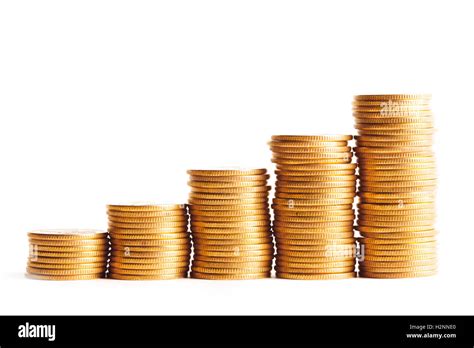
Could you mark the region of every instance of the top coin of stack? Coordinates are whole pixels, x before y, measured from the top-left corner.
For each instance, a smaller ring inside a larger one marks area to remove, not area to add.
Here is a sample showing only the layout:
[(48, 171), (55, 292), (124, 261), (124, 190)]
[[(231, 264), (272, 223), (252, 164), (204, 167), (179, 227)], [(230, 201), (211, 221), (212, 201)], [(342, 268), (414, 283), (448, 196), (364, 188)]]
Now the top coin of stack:
[(54, 280), (78, 280), (95, 279), (104, 277), (109, 253), (109, 244), (106, 231), (84, 230), (70, 229), (72, 230), (39, 230), (28, 233), (30, 248), (27, 270), (28, 277), (37, 279)]
[(146, 204), (144, 205), (111, 205), (107, 207), (109, 222), (109, 231), (112, 245), (111, 260), (109, 268), (109, 277), (114, 279), (129, 280), (157, 280), (183, 278), (188, 276), (191, 248), (190, 236), (188, 230), (188, 216), (186, 206), (178, 204), (159, 205), (155, 204)]
[(358, 159), (360, 180), (358, 214), (358, 230), (364, 238), (360, 239), (361, 254), (360, 275), (364, 277), (385, 278), (394, 278), (428, 276), (436, 273), (435, 191), (436, 187), (435, 159), (432, 149), (432, 141), (434, 130), (429, 95), (357, 95), (353, 103), (356, 126), (358, 130), (356, 153)]
[(277, 248), (276, 263), (276, 277), (290, 279), (334, 279), (351, 278), (355, 276), (355, 241), (353, 232), (354, 212), (352, 206), (354, 200), (356, 187), (355, 164), (351, 163), (353, 153), (347, 142), (353, 138), (351, 135), (333, 135), (295, 136), (281, 135), (272, 137), (270, 144), (273, 155), (272, 161), (277, 165), (276, 172), (277, 176), (275, 197), (273, 204), (275, 219), (273, 225)]
[(191, 228), (194, 250), (194, 254), (191, 277), (203, 279), (252, 279), (269, 277), (271, 272), (274, 249), (270, 226), (270, 219), (268, 201), (270, 187), (266, 184), (269, 177), (265, 169), (250, 169), (248, 170), (189, 170), (191, 192), (189, 197), (191, 221)]

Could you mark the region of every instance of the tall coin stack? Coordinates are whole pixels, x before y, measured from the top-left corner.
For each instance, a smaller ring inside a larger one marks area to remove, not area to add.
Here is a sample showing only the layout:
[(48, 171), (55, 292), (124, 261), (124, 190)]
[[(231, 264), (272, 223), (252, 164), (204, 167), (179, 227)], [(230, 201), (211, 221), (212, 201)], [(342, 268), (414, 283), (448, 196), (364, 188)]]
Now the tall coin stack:
[(126, 280), (157, 280), (183, 278), (187, 277), (189, 270), (191, 247), (190, 235), (188, 231), (188, 215), (186, 206), (177, 204), (157, 205), (146, 204), (148, 205), (108, 205), (109, 231), (112, 245), (111, 258), (108, 277), (115, 279)]
[(361, 258), (359, 262), (360, 276), (375, 278), (399, 278), (429, 276), (436, 273), (435, 191), (436, 187), (435, 159), (432, 149), (432, 140), (434, 131), (429, 95), (356, 95), (353, 105), (358, 132), (356, 154), (358, 158), (360, 180), (358, 214), (358, 230), (363, 238), (360, 238)]
[(28, 233), (30, 250), (27, 268), (27, 275), (31, 278), (49, 280), (81, 280), (102, 278), (105, 276), (108, 257), (110, 248), (106, 232), (93, 230), (39, 230)]
[(189, 170), (191, 192), (189, 198), (191, 221), (191, 228), (194, 250), (191, 277), (202, 279), (253, 279), (270, 277), (271, 273), (274, 254), (274, 248), (270, 225), (270, 220), (268, 200), (270, 188), (267, 183), (269, 176), (264, 169), (251, 169), (249, 170)]
[(273, 230), (276, 238), (277, 253), (276, 258), (276, 274), (278, 278), (295, 279), (336, 279), (351, 278), (355, 276), (355, 240), (353, 230), (354, 215), (353, 204), (356, 188), (355, 164), (352, 163), (352, 151), (348, 143), (353, 137), (349, 135), (293, 136), (273, 136), (269, 144), (273, 154), (272, 160), (276, 165), (276, 190), (273, 202), (274, 216)]

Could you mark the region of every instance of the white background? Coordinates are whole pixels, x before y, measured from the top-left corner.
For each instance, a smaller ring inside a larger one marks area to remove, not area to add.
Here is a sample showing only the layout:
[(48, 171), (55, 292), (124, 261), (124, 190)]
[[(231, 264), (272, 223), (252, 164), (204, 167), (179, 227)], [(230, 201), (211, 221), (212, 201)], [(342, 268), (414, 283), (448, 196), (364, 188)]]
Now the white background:
[[(257, 0), (173, 1), (17, 1), (0, 2), (0, 148), (1, 154), (0, 249), (0, 314), (474, 314), (473, 290), (473, 169), (472, 160), (474, 55), (472, 41), (474, 30), (472, 1), (263, 1)], [(276, 279), (222, 282), (195, 280), (132, 282), (106, 280), (75, 282), (32, 281), (24, 277), (28, 251), (26, 232), (39, 228), (106, 228), (105, 204), (116, 201), (143, 200), (186, 202), (188, 192), (186, 169), (213, 166), (266, 167), (273, 171), (267, 142), (272, 134), (354, 133), (350, 102), (356, 93), (432, 93), (437, 130), (436, 147), (439, 169), (438, 213), (440, 268), (438, 277), (401, 280), (288, 281)]]

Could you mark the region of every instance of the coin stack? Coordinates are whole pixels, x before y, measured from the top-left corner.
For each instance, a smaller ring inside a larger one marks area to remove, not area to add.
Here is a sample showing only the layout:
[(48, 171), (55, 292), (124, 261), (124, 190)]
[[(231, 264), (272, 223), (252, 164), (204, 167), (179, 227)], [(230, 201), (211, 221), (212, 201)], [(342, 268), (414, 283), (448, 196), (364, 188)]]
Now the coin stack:
[(30, 250), (27, 268), (27, 276), (31, 278), (49, 280), (84, 280), (101, 278), (105, 276), (107, 261), (110, 248), (106, 232), (93, 230), (77, 230), (39, 230), (28, 233), (29, 239)]
[(336, 279), (351, 278), (355, 276), (355, 240), (353, 230), (354, 215), (353, 204), (356, 188), (356, 178), (355, 174), (356, 164), (352, 163), (352, 150), (348, 143), (353, 137), (349, 135), (296, 136), (281, 135), (273, 137), (269, 144), (273, 154), (273, 161), (276, 165), (276, 190), (273, 202), (274, 216), (273, 231), (275, 235), (277, 251), (276, 260), (276, 274), (278, 278), (295, 279)]
[(108, 278), (124, 280), (157, 280), (183, 278), (187, 277), (189, 270), (191, 247), (190, 235), (188, 231), (188, 213), (185, 205), (175, 204), (158, 205), (154, 204), (138, 205), (111, 205), (107, 206), (109, 222), (109, 230), (112, 247)]
[(274, 248), (270, 225), (270, 219), (268, 201), (270, 186), (266, 185), (269, 177), (265, 169), (251, 169), (247, 170), (189, 170), (191, 192), (189, 197), (191, 221), (191, 228), (194, 250), (191, 277), (202, 279), (250, 279), (265, 278), (271, 275)]
[(436, 187), (435, 159), (432, 149), (432, 144), (434, 129), (429, 95), (356, 95), (353, 105), (358, 132), (356, 154), (358, 158), (360, 180), (358, 214), (358, 230), (363, 238), (359, 239), (361, 259), (359, 262), (360, 276), (375, 278), (400, 278), (430, 276), (436, 273), (435, 191)]

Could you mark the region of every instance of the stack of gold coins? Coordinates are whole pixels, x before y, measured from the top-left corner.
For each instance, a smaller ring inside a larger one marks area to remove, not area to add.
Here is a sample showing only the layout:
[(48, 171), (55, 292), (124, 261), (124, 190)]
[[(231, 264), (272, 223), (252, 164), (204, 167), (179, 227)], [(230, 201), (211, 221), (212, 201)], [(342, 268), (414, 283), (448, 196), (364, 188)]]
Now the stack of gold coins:
[(249, 170), (189, 170), (191, 192), (189, 197), (191, 221), (191, 228), (194, 250), (191, 277), (202, 279), (253, 279), (269, 277), (271, 273), (274, 249), (270, 225), (268, 198), (270, 187), (266, 184), (269, 177), (265, 169), (251, 169)]
[(354, 114), (358, 131), (356, 154), (358, 158), (360, 180), (357, 230), (361, 233), (359, 270), (362, 277), (381, 278), (399, 278), (429, 276), (436, 273), (435, 191), (436, 187), (435, 159), (432, 149), (432, 144), (434, 129), (429, 95), (364, 95), (355, 97)]
[(108, 240), (107, 233), (103, 231), (89, 230), (39, 230), (28, 233), (29, 239), (30, 250), (27, 268), (27, 276), (31, 278), (50, 280), (81, 280), (103, 278), (105, 275), (110, 246)]
[(354, 215), (353, 204), (356, 188), (356, 178), (355, 174), (356, 164), (352, 163), (352, 150), (348, 143), (353, 137), (348, 135), (296, 136), (281, 135), (273, 136), (270, 145), (273, 155), (272, 161), (276, 164), (276, 190), (273, 202), (274, 216), (273, 231), (275, 235), (277, 251), (276, 260), (276, 274), (278, 278), (295, 279), (336, 279), (351, 278), (355, 276), (355, 240), (353, 230)]
[(188, 231), (188, 213), (185, 205), (174, 204), (158, 205), (152, 204), (140, 205), (108, 205), (109, 230), (112, 247), (108, 276), (113, 279), (128, 280), (155, 280), (184, 278), (188, 276), (191, 248), (190, 235)]

